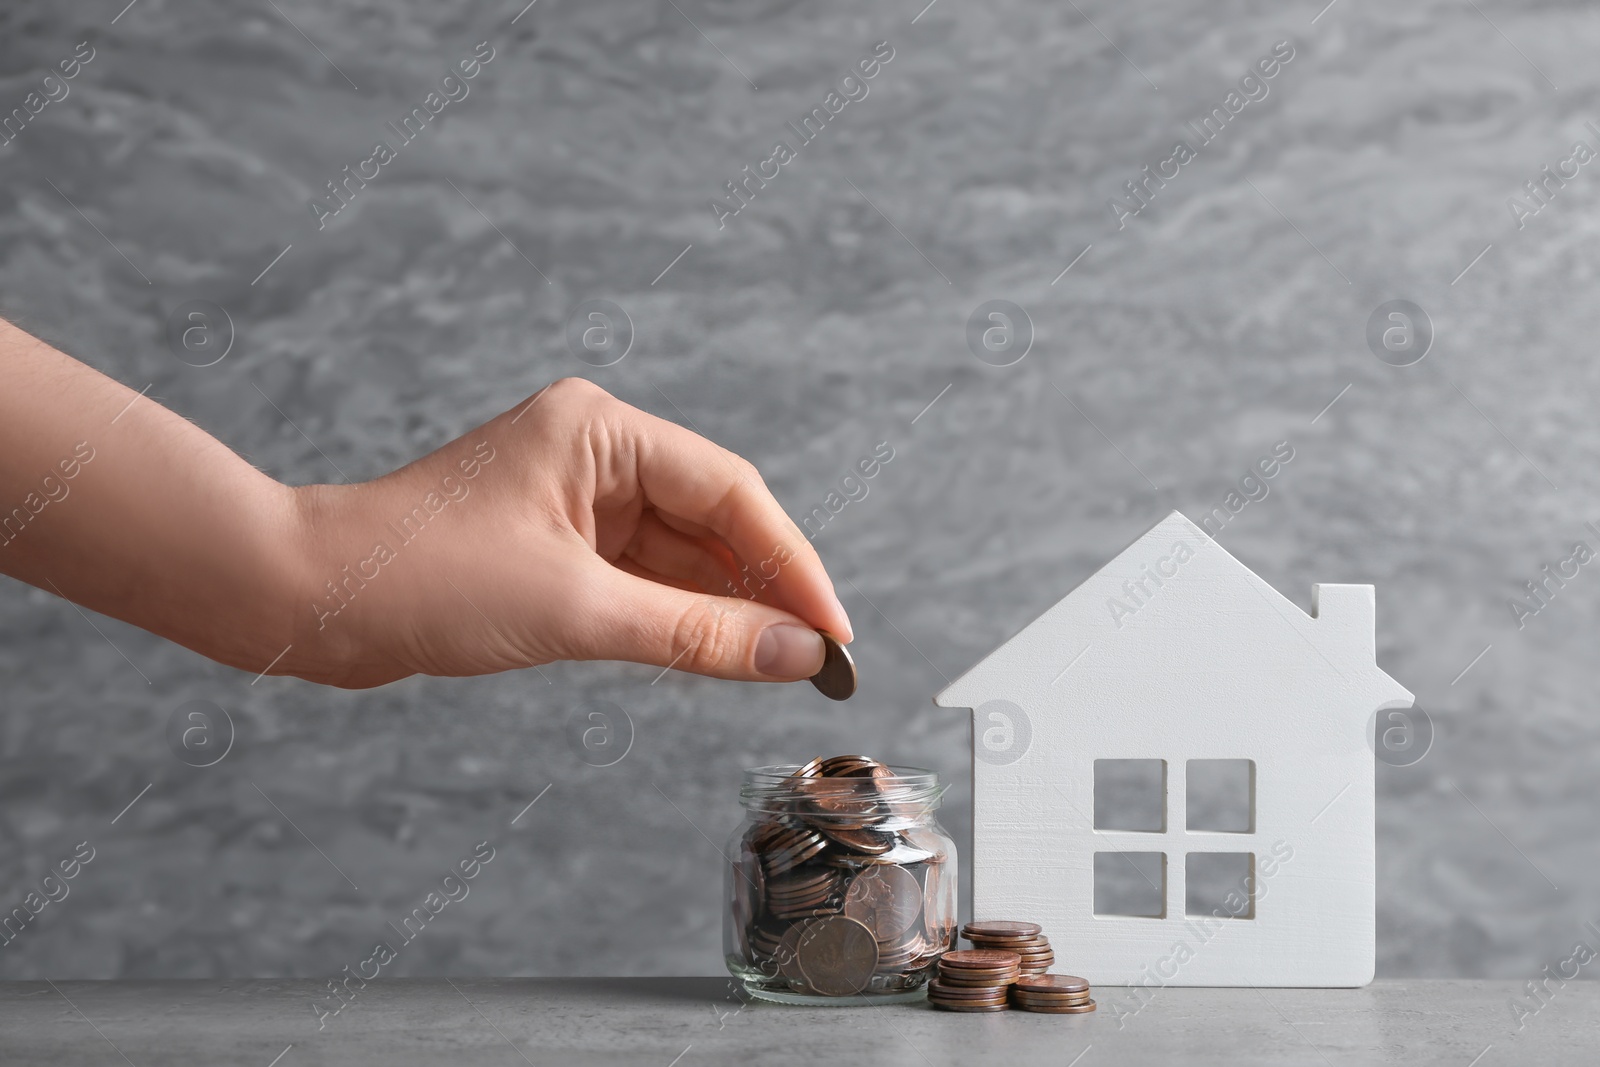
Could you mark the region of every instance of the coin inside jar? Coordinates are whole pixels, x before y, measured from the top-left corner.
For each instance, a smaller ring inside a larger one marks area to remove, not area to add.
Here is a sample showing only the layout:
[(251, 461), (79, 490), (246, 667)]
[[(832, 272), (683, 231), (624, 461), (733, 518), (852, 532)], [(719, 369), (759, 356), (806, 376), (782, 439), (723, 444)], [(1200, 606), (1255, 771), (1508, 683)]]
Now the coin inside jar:
[(899, 866), (869, 867), (853, 876), (845, 895), (843, 914), (868, 926), (879, 942), (890, 942), (899, 938), (911, 928), (923, 910), (923, 888), (912, 874)]
[(820, 762), (820, 773), (827, 777), (851, 777), (870, 774), (876, 768), (888, 769), (870, 757), (858, 755), (843, 755), (826, 758)]
[(832, 635), (819, 631), (825, 650), (824, 662), (820, 670), (810, 678), (813, 685), (828, 698), (839, 701), (849, 698), (857, 689), (857, 672), (852, 658), (844, 646)]
[(871, 981), (878, 962), (878, 945), (870, 929), (860, 922), (841, 915), (816, 919), (807, 924), (796, 946), (799, 968), (812, 989), (827, 996), (845, 996), (859, 993)]
[(805, 922), (790, 926), (779, 940), (774, 956), (779, 974), (794, 984), (803, 985), (806, 977), (799, 967), (798, 950), (799, 942), (811, 923)]

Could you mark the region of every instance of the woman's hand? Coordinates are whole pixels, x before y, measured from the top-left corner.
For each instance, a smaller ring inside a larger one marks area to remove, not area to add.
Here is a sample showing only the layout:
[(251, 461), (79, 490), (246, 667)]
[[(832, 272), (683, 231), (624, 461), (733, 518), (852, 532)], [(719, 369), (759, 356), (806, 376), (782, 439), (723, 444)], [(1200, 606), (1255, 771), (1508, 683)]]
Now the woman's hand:
[(193, 423), (6, 323), (0, 326), (0, 571), (97, 611), (128, 621), (233, 667), (350, 687), (374, 686), (417, 673), (472, 676), (566, 659), (624, 659), (733, 679), (790, 681), (815, 674), (824, 659), (818, 629), (849, 641), (851, 628), (815, 551), (771, 496), (751, 464), (689, 431), (631, 408), (584, 380), (566, 379), (425, 458), (367, 484), (290, 488), (263, 474)]
[(630, 407), (583, 379), (565, 379), (425, 458), (371, 483), (297, 489), (309, 548), (308, 592), (290, 651), (273, 670), (344, 687), (373, 686), (415, 673), (458, 676), (496, 672), (565, 659), (629, 660), (730, 679), (788, 681), (810, 677), (823, 663), (820, 629), (849, 641), (851, 626), (814, 549), (769, 493), (754, 465), (685, 429)]

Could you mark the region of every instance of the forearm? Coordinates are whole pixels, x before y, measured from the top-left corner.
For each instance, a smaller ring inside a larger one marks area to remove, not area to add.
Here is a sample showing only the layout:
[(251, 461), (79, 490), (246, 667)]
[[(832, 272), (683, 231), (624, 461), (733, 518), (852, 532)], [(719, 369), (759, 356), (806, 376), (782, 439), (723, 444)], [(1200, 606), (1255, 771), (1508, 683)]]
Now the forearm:
[(6, 323), (0, 322), (0, 544), (0, 572), (129, 622), (239, 669), (260, 671), (294, 639), (296, 591), (303, 585), (301, 554), (305, 540), (298, 494), (257, 470), (196, 425)]

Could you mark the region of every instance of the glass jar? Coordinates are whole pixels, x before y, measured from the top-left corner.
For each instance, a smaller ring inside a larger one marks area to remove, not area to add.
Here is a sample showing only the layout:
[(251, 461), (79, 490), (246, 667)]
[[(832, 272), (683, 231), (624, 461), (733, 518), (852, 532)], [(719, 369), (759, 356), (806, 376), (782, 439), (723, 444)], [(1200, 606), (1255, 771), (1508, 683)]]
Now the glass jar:
[(922, 998), (936, 960), (954, 944), (957, 927), (957, 847), (933, 816), (944, 791), (935, 773), (918, 768), (889, 766), (851, 755), (799, 765), (756, 768), (746, 771), (740, 796), (747, 815), (729, 843), (725, 886), (728, 909), (724, 926), (724, 952), (729, 969), (748, 995), (772, 1001), (801, 1004), (881, 1003)]

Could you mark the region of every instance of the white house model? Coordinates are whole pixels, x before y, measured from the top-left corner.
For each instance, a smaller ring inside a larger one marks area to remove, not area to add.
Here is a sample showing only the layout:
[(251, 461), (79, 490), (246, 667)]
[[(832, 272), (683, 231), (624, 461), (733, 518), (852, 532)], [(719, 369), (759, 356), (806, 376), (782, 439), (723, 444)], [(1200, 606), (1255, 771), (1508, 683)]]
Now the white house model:
[(1104, 985), (1359, 986), (1372, 980), (1375, 957), (1375, 760), (1370, 738), (1376, 712), (1412, 706), (1412, 695), (1375, 665), (1375, 596), (1371, 585), (1312, 585), (1310, 616), (1282, 596), (1181, 514), (1176, 511), (937, 696), (937, 705), (974, 710), (974, 919), (1026, 919), (1043, 924), (1063, 969)]

